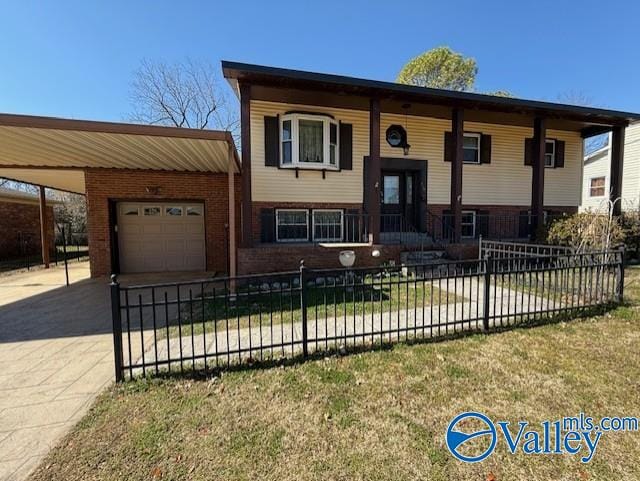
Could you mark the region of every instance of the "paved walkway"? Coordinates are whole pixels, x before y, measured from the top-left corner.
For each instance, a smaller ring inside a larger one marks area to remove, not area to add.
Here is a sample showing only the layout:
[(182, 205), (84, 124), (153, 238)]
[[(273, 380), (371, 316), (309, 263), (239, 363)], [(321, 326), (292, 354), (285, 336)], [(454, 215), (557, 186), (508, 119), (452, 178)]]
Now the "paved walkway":
[[(222, 364), (234, 364), (251, 359), (269, 359), (294, 356), (302, 352), (302, 326), (301, 322), (269, 324), (267, 317), (261, 327), (256, 317), (251, 328), (237, 326), (235, 318), (230, 320), (228, 326), (221, 320), (215, 333), (210, 322), (205, 334), (195, 334), (192, 339), (189, 323), (184, 323), (182, 337), (164, 337), (167, 314), (170, 324), (174, 323), (175, 311), (166, 314), (159, 308), (156, 316), (159, 321), (158, 337), (154, 340), (153, 330), (147, 328), (153, 312), (148, 306), (143, 313), (145, 329), (141, 334), (137, 317), (130, 338), (125, 332), (123, 336), (124, 361), (126, 366), (133, 360), (133, 366), (160, 361), (160, 368), (166, 368), (169, 363), (172, 370), (180, 369), (180, 357), (188, 368), (190, 357), (200, 364), (206, 354), (209, 365)], [(411, 301), (408, 309), (383, 313), (375, 312), (336, 318), (328, 316), (315, 319), (311, 311), (307, 324), (309, 351), (324, 350), (332, 347), (375, 344), (400, 340), (435, 337), (467, 331), (481, 331), (484, 306), (484, 281), (475, 277), (466, 280), (465, 285), (456, 280), (433, 282), (433, 286), (455, 295), (460, 301), (447, 304), (418, 306), (414, 309)], [(564, 307), (558, 300), (493, 285), (489, 292), (490, 327), (520, 322), (523, 315)], [(143, 370), (134, 368), (127, 371), (129, 375), (141, 375)], [(147, 303), (149, 297), (146, 291), (141, 300)], [(155, 372), (155, 367), (146, 367), (149, 373)], [(131, 315), (136, 317), (136, 311), (133, 307)], [(189, 298), (182, 293), (181, 299)]]

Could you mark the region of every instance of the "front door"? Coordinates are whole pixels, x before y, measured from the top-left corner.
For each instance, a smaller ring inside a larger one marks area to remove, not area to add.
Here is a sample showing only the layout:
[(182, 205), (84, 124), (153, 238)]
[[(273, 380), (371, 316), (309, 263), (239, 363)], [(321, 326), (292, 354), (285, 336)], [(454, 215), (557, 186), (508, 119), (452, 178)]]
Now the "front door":
[(381, 212), (382, 216), (381, 227), (381, 232), (400, 232), (406, 229), (406, 224), (414, 228), (416, 227), (416, 220), (417, 210), (415, 205), (416, 183), (416, 175), (410, 171), (388, 172), (382, 171), (382, 185)]

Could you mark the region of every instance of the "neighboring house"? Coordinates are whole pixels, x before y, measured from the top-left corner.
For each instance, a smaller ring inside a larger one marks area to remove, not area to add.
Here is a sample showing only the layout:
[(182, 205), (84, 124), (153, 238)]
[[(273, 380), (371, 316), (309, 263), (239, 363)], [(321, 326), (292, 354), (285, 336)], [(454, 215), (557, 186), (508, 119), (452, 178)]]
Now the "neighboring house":
[[(22, 257), (22, 256), (39, 254), (41, 250), (40, 239), (41, 234), (39, 200), (39, 195), (3, 187), (0, 188), (0, 260)], [(61, 202), (47, 198), (45, 226), (48, 232), (49, 251), (53, 251), (55, 232), (53, 206)]]
[[(583, 188), (580, 210), (607, 211), (609, 204), (609, 182), (611, 159), (611, 134), (606, 145), (585, 156), (584, 161)], [(640, 209), (640, 123), (636, 122), (631, 124), (625, 131), (623, 173), (621, 208), (625, 211), (636, 210)]]
[[(239, 94), (241, 117), (242, 163), (229, 132), (213, 131), (0, 114), (0, 176), (86, 195), (91, 276), (120, 272), (177, 271), (203, 270), (219, 273), (250, 273), (297, 269), (302, 258), (309, 267), (337, 266), (340, 249), (353, 249), (357, 255), (356, 266), (376, 265), (384, 261), (400, 261), (402, 252), (447, 246), (452, 254), (462, 255), (467, 240), (480, 237), (529, 239), (548, 215), (575, 212), (580, 204), (584, 138), (611, 130), (615, 144), (630, 121), (640, 119), (640, 115), (606, 110), (435, 89), (228, 62), (223, 62), (223, 73)], [(619, 172), (620, 148), (610, 157), (614, 172)], [(610, 178), (613, 193), (622, 185), (617, 174)]]
[(243, 179), (243, 239), (238, 253), (240, 273), (295, 268), (298, 260), (304, 257), (308, 265), (337, 265), (338, 254), (331, 246), (354, 248), (361, 266), (380, 261), (370, 257), (374, 250), (382, 259), (397, 260), (400, 252), (420, 244), (444, 240), (455, 243), (480, 236), (529, 239), (548, 214), (575, 213), (580, 205), (584, 137), (611, 130), (618, 139), (629, 121), (639, 116), (597, 109), (433, 89), (331, 75), (228, 62), (223, 62), (223, 72), (240, 98), (241, 112)]

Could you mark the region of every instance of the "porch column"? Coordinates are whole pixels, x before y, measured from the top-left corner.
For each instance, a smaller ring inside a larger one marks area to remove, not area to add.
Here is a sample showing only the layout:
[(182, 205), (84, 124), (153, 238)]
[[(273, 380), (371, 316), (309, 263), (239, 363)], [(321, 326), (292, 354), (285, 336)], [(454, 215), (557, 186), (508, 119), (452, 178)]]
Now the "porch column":
[(380, 207), (381, 199), (381, 170), (380, 147), (380, 101), (376, 98), (370, 99), (369, 140), (369, 173), (366, 185), (368, 190), (370, 223), (370, 231), (373, 244), (379, 243), (380, 237), (380, 220), (381, 211)]
[(534, 132), (532, 144), (532, 165), (533, 169), (532, 178), (531, 222), (531, 232), (530, 234), (531, 240), (535, 240), (538, 231), (538, 227), (542, 224), (542, 220), (544, 215), (544, 184), (545, 162), (545, 147), (546, 131), (545, 120), (537, 117), (534, 121)]
[(228, 201), (229, 207), (228, 205), (229, 245), (229, 277), (236, 277), (236, 234), (235, 211), (235, 184), (234, 180), (235, 160), (233, 143), (229, 142), (228, 147)]
[(450, 207), (452, 218), (453, 237), (452, 242), (460, 242), (461, 238), (462, 224), (462, 195), (463, 179), (462, 175), (463, 163), (464, 113), (463, 109), (455, 109), (452, 112), (452, 150), (450, 198)]
[(251, 143), (250, 120), (250, 102), (251, 92), (250, 85), (240, 84), (240, 105), (241, 128), (242, 174), (242, 208), (241, 212), (242, 232), (242, 247), (252, 247), (252, 213), (251, 168)]
[(611, 202), (614, 202), (613, 207), (613, 215), (620, 215), (622, 211), (622, 202), (621, 198), (622, 194), (623, 170), (624, 149), (625, 135), (625, 127), (617, 126), (612, 129), (611, 144), (610, 173), (610, 180), (609, 197)]
[(46, 219), (47, 219), (45, 187), (41, 186), (39, 188), (39, 204), (40, 222), (41, 244), (41, 250), (43, 263), (46, 269), (50, 267), (49, 238)]

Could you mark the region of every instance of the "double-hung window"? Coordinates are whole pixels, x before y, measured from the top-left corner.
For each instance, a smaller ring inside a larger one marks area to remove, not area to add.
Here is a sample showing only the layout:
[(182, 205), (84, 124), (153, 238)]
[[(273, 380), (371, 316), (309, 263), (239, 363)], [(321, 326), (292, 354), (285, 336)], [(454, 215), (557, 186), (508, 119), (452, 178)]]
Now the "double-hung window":
[(313, 241), (341, 241), (343, 237), (343, 211), (334, 209), (330, 210), (318, 209), (314, 209), (312, 214), (313, 218)]
[(465, 163), (480, 164), (480, 148), (481, 134), (475, 133), (464, 133), (463, 140), (463, 160)]
[(329, 116), (323, 115), (290, 113), (281, 117), (280, 130), (281, 152), (280, 163), (281, 167), (289, 167), (314, 169), (339, 169), (339, 134), (338, 123)]
[(308, 229), (308, 210), (304, 209), (276, 209), (276, 240), (279, 242), (305, 242), (309, 240)]
[(555, 140), (547, 139), (545, 143), (545, 167), (553, 168), (555, 165), (556, 145)]
[(590, 179), (590, 197), (601, 197), (605, 196), (605, 176), (595, 177)]
[(466, 238), (475, 238), (476, 228), (476, 211), (462, 211), (461, 228), (461, 237)]

